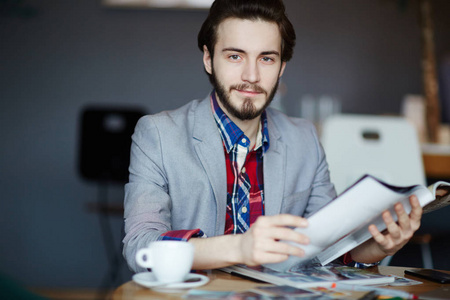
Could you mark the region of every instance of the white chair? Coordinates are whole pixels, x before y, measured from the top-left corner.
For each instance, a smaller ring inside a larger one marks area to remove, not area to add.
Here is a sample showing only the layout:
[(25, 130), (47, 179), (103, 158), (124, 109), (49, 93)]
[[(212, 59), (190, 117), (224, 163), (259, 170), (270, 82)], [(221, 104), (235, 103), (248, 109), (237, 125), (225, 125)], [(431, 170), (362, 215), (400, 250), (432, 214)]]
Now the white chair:
[[(420, 146), (415, 128), (405, 119), (401, 117), (364, 115), (350, 115), (343, 114), (330, 117), (324, 123), (322, 128), (321, 141), (325, 151), (330, 171), (331, 180), (334, 184), (338, 195), (364, 174), (370, 174), (390, 184), (400, 186), (408, 186), (418, 184), (426, 185), (426, 182)], [(428, 243), (421, 244), (423, 261), (426, 268), (432, 268), (431, 252)], [(391, 260), (387, 258), (382, 264), (388, 264)]]

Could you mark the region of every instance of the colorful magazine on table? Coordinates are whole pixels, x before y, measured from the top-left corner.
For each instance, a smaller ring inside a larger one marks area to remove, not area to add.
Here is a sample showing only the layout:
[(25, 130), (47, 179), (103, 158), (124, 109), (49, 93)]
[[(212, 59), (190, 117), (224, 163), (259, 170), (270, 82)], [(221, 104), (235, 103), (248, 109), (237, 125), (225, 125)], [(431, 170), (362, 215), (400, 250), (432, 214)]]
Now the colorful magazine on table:
[(312, 264), (304, 265), (300, 264), (292, 267), (288, 270), (281, 272), (262, 266), (250, 267), (243, 265), (235, 265), (221, 269), (228, 273), (239, 275), (278, 285), (286, 285), (298, 288), (307, 288), (321, 286), (329, 286), (334, 283), (344, 283), (354, 285), (378, 285), (391, 283), (395, 280), (395, 276), (387, 276), (371, 272), (367, 270), (339, 265), (332, 265), (322, 266), (319, 264)]

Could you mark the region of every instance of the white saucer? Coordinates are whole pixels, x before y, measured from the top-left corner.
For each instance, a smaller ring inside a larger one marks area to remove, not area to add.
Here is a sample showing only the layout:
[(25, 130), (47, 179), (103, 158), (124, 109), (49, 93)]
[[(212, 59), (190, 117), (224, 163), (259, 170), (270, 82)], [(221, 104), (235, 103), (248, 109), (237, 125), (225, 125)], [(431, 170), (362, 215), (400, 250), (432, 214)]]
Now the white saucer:
[[(161, 290), (168, 290), (187, 289), (196, 287), (201, 286), (205, 284), (209, 281), (209, 277), (199, 274), (194, 274), (192, 273), (188, 274), (184, 282), (179, 282), (167, 284), (165, 285), (158, 281), (157, 280), (152, 272), (143, 272), (132, 275), (132, 279), (133, 281), (143, 286), (150, 288)], [(198, 281), (190, 282), (186, 282), (186, 280), (194, 280), (198, 278)]]

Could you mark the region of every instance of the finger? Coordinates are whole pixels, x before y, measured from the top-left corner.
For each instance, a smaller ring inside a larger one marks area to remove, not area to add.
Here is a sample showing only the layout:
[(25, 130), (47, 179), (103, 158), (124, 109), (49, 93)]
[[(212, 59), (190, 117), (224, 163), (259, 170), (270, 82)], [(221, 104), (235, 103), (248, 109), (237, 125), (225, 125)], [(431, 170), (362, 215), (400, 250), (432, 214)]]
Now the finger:
[(283, 227), (270, 227), (272, 228), (267, 228), (265, 233), (267, 237), (273, 240), (281, 240), (293, 242), (298, 243), (305, 245), (309, 243), (309, 238), (305, 235), (295, 231), (295, 230), (289, 228)]
[(412, 208), (410, 215), (412, 221), (414, 222), (418, 222), (420, 226), (420, 221), (422, 216), (423, 210), (417, 197), (418, 196), (413, 195), (409, 197), (410, 203), (410, 204)]
[(269, 216), (264, 218), (263, 220), (267, 222), (269, 222), (273, 225), (278, 226), (301, 227), (305, 227), (309, 224), (308, 223), (307, 219), (301, 217), (288, 214), (278, 214), (280, 215)]
[(253, 252), (251, 260), (246, 263), (249, 265), (257, 265), (266, 263), (279, 262), (286, 260), (290, 255), (301, 257), (305, 256), (304, 250), (298, 247), (290, 245), (284, 242), (278, 242), (271, 240), (265, 240), (265, 242), (260, 242)]
[(277, 246), (277, 250), (275, 251), (279, 251), (278, 248), (279, 248), (278, 246), (282, 247), (283, 247), (282, 252), (282, 253), (286, 253), (286, 254), (295, 256), (299, 257), (303, 257), (305, 254), (305, 253), (304, 249), (301, 248), (296, 246), (290, 245), (286, 243), (282, 242), (277, 242), (278, 245)]
[(300, 247), (289, 244), (285, 242), (279, 241), (274, 241), (266, 244), (264, 248), (264, 252), (268, 252), (277, 254), (288, 255), (292, 255), (301, 257), (305, 255), (305, 254), (304, 250)]
[(395, 221), (394, 220), (390, 212), (388, 211), (384, 211), (386, 212), (383, 212), (382, 216), (386, 226), (386, 228), (389, 233), (392, 237), (393, 239), (397, 239), (401, 237), (401, 232), (399, 227)]
[(389, 242), (387, 238), (378, 230), (376, 226), (372, 224), (372, 225), (369, 226), (368, 229), (372, 236), (375, 241), (384, 248), (386, 248), (387, 247)]
[(246, 264), (250, 266), (255, 266), (263, 264), (272, 263), (276, 263), (281, 262), (286, 260), (289, 256), (285, 254), (281, 254), (268, 252), (263, 252), (265, 253), (260, 253), (255, 255), (254, 259), (252, 261), (248, 261)]
[(397, 215), (398, 223), (401, 229), (407, 231), (409, 231), (411, 228), (411, 221), (409, 216), (404, 209), (403, 205), (401, 203), (397, 203), (394, 207), (395, 210)]

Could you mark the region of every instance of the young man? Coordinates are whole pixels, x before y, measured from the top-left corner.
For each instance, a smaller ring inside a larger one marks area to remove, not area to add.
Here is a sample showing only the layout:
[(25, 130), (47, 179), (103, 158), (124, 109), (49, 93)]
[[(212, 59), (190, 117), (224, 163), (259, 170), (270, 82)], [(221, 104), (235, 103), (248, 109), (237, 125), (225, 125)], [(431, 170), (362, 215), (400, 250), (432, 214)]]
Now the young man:
[[(176, 110), (142, 118), (136, 126), (131, 150), (130, 181), (126, 186), (124, 256), (133, 271), (142, 271), (135, 263), (135, 252), (155, 240), (168, 239), (185, 240), (195, 244), (194, 269), (211, 269), (238, 263), (254, 265), (284, 261), (290, 255), (303, 256), (303, 249), (279, 241), (284, 240), (306, 245), (309, 239), (290, 228), (308, 226), (306, 218), (335, 197), (334, 186), (330, 183), (327, 163), (313, 125), (304, 120), (289, 117), (268, 107), (274, 95), (287, 62), (291, 58), (295, 41), (295, 32), (285, 13), (282, 0), (215, 0), (199, 34), (198, 41), (203, 54), (203, 63), (214, 89), (205, 100), (191, 102)], [(368, 227), (374, 238), (351, 251), (344, 259), (367, 263), (374, 263), (399, 250), (419, 227), (422, 211), (417, 199), (411, 196), (412, 213), (407, 216), (401, 204), (396, 205), (397, 224), (388, 211), (383, 216), (388, 229), (382, 234), (373, 225)]]

